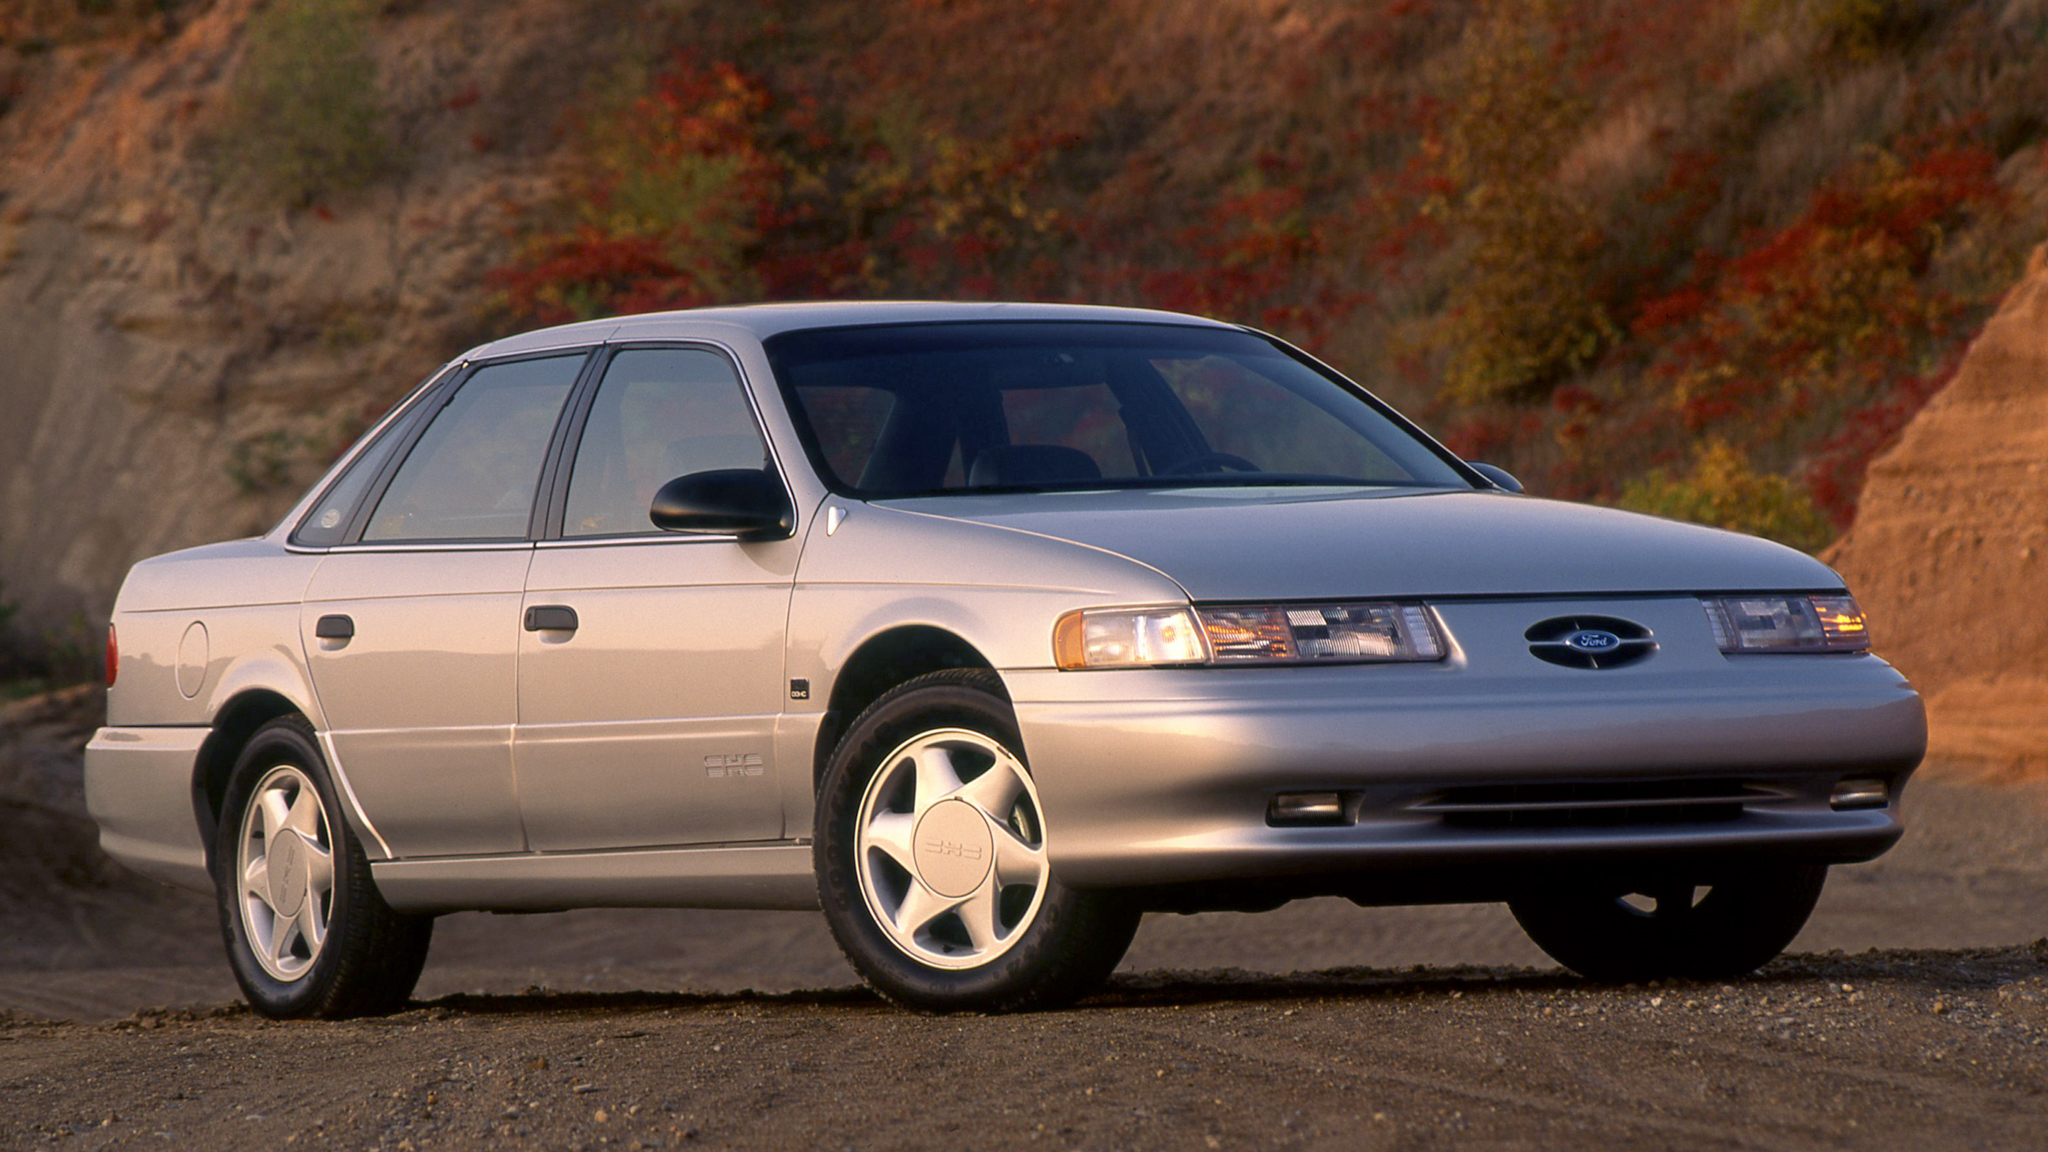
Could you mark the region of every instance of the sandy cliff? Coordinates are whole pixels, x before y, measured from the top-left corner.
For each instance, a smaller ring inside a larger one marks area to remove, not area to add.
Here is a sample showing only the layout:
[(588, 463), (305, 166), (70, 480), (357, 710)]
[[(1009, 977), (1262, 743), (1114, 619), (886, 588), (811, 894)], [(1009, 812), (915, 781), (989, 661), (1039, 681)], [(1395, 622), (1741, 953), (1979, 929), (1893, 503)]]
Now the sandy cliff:
[(1856, 524), (1829, 556), (1871, 615), (1875, 645), (1929, 696), (1933, 757), (1955, 759), (1996, 774), (2048, 773), (2048, 538), (2048, 261), (2037, 251), (2027, 275), (1975, 342), (1955, 379), (1910, 423), (1900, 442), (1872, 467)]

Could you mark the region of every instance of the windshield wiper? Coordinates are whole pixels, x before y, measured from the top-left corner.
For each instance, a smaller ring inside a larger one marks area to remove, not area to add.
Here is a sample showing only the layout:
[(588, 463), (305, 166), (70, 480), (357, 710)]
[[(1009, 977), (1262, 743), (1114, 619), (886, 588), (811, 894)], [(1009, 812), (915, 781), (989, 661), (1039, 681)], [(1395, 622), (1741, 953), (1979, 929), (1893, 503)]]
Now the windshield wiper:
[(1061, 481), (995, 486), (967, 486), (910, 492), (877, 493), (863, 498), (874, 500), (920, 499), (924, 498), (1145, 490), (1150, 491), (1184, 488), (1253, 487), (1330, 487), (1450, 490), (1453, 486), (1410, 480), (1370, 480), (1329, 475), (1292, 473), (1230, 473)]
[(1182, 476), (1168, 475), (1138, 478), (1118, 482), (1118, 486), (1151, 489), (1181, 487), (1364, 487), (1387, 488), (1440, 486), (1409, 480), (1372, 480), (1323, 474), (1285, 473), (1233, 472)]

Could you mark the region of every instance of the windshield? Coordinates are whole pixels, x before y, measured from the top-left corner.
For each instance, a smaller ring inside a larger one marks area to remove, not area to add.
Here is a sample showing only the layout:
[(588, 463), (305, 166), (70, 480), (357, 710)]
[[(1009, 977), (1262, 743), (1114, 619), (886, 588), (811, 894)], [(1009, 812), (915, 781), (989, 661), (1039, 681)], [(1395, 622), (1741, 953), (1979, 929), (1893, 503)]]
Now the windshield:
[(766, 341), (767, 354), (809, 452), (822, 477), (838, 492), (863, 499), (1008, 490), (1270, 485), (1473, 486), (1446, 457), (1359, 391), (1297, 359), (1266, 339), (1242, 331), (1159, 324), (1007, 322), (916, 324), (796, 331)]

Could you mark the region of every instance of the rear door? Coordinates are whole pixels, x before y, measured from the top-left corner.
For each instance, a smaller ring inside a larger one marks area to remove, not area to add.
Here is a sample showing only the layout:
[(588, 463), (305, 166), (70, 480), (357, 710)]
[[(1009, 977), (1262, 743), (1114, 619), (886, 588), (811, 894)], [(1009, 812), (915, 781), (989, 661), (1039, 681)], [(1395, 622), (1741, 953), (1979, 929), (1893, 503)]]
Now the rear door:
[(537, 547), (527, 579), (520, 645), (515, 759), (528, 842), (537, 852), (770, 840), (783, 835), (773, 736), (786, 694), (782, 648), (800, 540), (752, 542), (659, 532), (647, 515), (656, 488), (680, 475), (717, 469), (774, 467), (734, 361), (709, 346), (622, 347), (611, 354), (572, 439), (552, 509), (550, 537)]
[(521, 598), (532, 555), (536, 497), (569, 398), (589, 357), (582, 351), (487, 363), (472, 370), (414, 428), (368, 491), (343, 541), (330, 551), (313, 578), (302, 614), (302, 639), (336, 756), (365, 813), (396, 857), (508, 853), (525, 849), (510, 746), (516, 715)]

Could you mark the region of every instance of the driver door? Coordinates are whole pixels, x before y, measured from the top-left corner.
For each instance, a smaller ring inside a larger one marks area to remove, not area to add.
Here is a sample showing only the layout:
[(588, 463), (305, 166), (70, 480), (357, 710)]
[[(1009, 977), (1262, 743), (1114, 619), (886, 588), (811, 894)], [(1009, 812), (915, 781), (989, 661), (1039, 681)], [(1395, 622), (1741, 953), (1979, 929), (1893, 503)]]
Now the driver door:
[(558, 482), (552, 536), (538, 544), (526, 581), (518, 670), (518, 720), (513, 747), (528, 842), (537, 851), (590, 850), (770, 840), (784, 835), (773, 735), (785, 699), (784, 636), (800, 540), (752, 542), (660, 532), (647, 513), (656, 488), (677, 476), (716, 469), (769, 467), (768, 449), (736, 369), (724, 352), (704, 347), (628, 347), (613, 352), (574, 441), (565, 484)]

